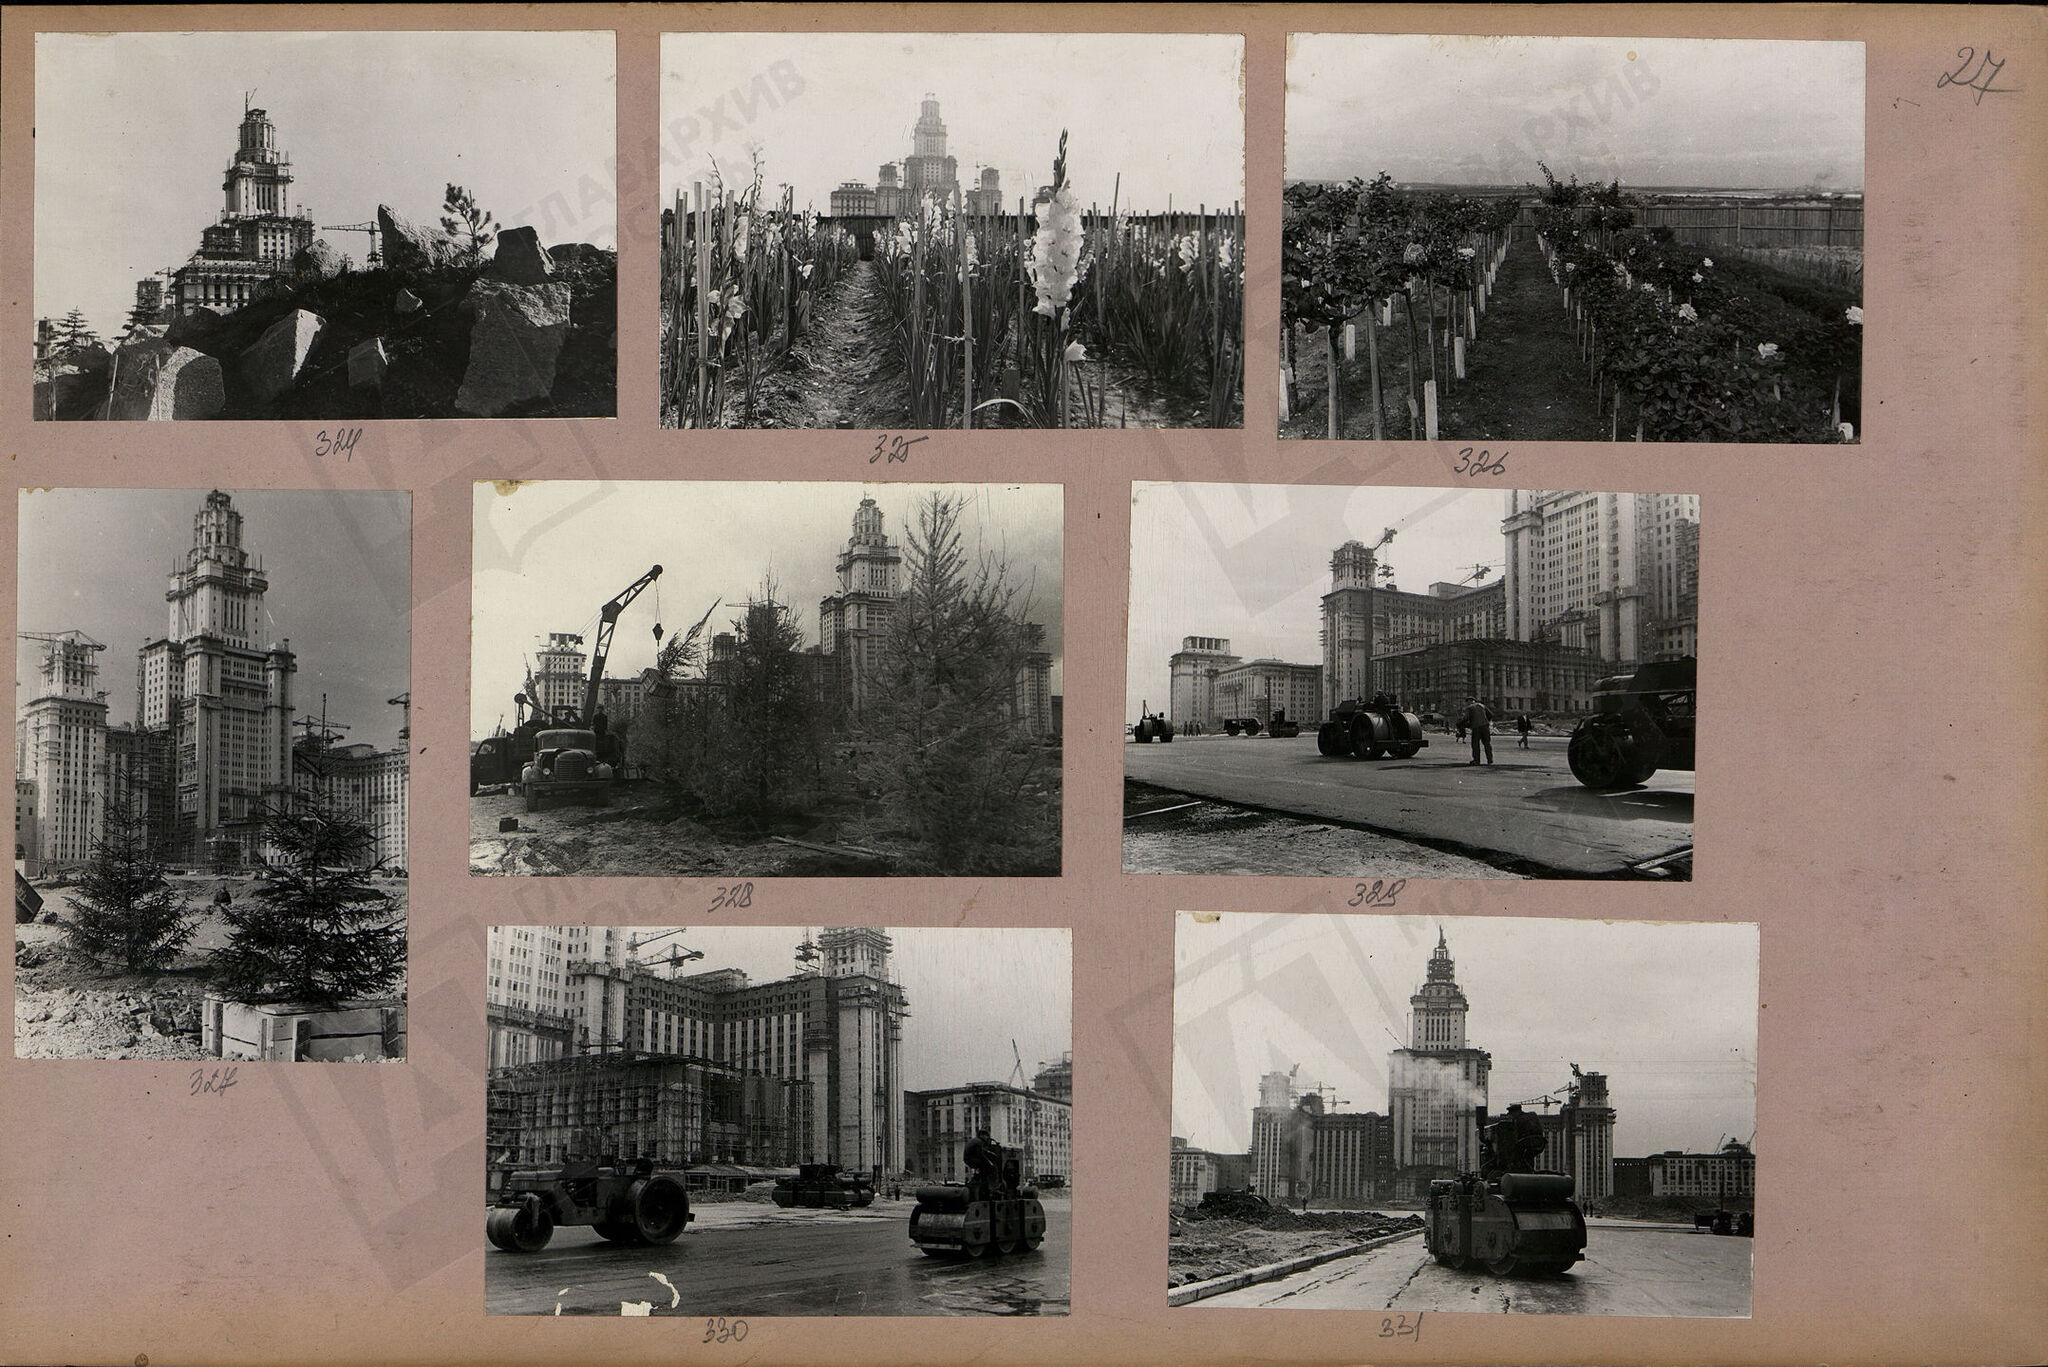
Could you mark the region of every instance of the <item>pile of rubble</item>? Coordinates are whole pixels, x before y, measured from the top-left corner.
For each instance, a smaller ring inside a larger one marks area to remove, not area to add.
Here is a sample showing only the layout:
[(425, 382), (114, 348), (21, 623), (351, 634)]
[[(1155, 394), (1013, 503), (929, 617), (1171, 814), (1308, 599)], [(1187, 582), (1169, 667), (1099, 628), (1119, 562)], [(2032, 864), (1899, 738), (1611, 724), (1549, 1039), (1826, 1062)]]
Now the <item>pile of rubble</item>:
[(152, 979), (106, 976), (53, 939), (28, 936), (26, 927), (16, 928), (15, 1038), (17, 1058), (111, 1058), (200, 1059), (200, 986), (199, 982), (170, 974)]
[[(543, 249), (533, 227), (503, 229), (491, 259), (480, 264), (453, 238), (381, 205), (377, 213), (384, 260), (376, 270), (357, 272), (323, 239), (297, 254), (291, 271), (268, 280), (250, 304), (225, 316), (200, 307), (163, 325), (141, 325), (113, 350), (98, 345), (70, 348), (38, 366), (34, 414), (55, 419), (162, 420), (263, 417), (610, 416), (616, 411), (611, 365), (616, 329), (616, 254), (582, 243)], [(565, 349), (592, 354), (569, 366), (571, 383), (562, 384)]]

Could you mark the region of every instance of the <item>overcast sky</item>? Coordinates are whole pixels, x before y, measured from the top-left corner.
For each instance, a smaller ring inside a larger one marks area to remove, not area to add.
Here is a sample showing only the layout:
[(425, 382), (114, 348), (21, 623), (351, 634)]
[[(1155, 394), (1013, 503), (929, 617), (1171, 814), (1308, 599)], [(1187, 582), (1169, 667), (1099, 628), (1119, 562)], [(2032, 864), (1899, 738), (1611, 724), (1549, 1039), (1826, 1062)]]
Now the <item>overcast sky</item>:
[(1177, 918), (1173, 1133), (1212, 1151), (1244, 1151), (1261, 1073), (1298, 1066), (1297, 1087), (1332, 1084), (1343, 1111), (1386, 1113), (1388, 1052), (1408, 1044), (1410, 1006), (1442, 929), (1468, 1004), (1467, 1043), (1491, 1053), (1490, 1110), (1558, 1091), (1570, 1081), (1570, 1064), (1608, 1075), (1618, 1157), (1673, 1150), (1711, 1151), (1723, 1137), (1749, 1141), (1754, 1130), (1758, 971), (1756, 926), (1487, 917), (1227, 914), (1211, 923), (1184, 912)]
[[(1041, 1063), (1053, 1062), (1072, 1048), (1071, 933), (1067, 929), (887, 928), (894, 944), (890, 959), (894, 979), (903, 986), (909, 1014), (903, 1025), (902, 1062), (906, 1090), (925, 1090), (982, 1081), (1010, 1082), (1015, 1066), (1012, 1041), (1021, 1057), (1026, 1085)], [(642, 948), (641, 958), (657, 962), (675, 945), (705, 953), (703, 960), (683, 965), (684, 973), (739, 967), (757, 984), (791, 977), (796, 969), (794, 954), (805, 933), (800, 927), (692, 927)], [(634, 938), (655, 935), (670, 927), (631, 928)]]
[[(297, 659), (293, 698), (299, 716), (318, 715), (324, 691), (330, 720), (349, 724), (344, 740), (393, 747), (405, 712), (386, 701), (410, 689), (410, 499), (403, 491), (231, 491), (232, 503), (244, 515), (243, 546), (259, 559), (269, 581), (257, 643), (264, 648), (286, 637)], [(166, 634), (168, 574), (191, 546), (193, 521), (207, 490), (64, 490), (20, 492), (18, 627), (22, 632), (82, 631), (108, 648), (98, 654), (99, 686), (107, 692), (111, 725), (136, 720), (136, 650)], [(39, 681), (41, 645), (17, 640), (17, 698), (29, 696)]]
[[(381, 202), (433, 227), (449, 182), (465, 186), (504, 226), (534, 225), (548, 246), (568, 241), (615, 242), (614, 187), (606, 167), (615, 154), (615, 36), (609, 32), (44, 33), (36, 35), (36, 312), (57, 318), (78, 306), (104, 338), (118, 332), (133, 301), (135, 280), (185, 262), (224, 208), (223, 175), (236, 150), (245, 90), (276, 125), (278, 146), (292, 161), (291, 203), (322, 227), (372, 221)], [(368, 256), (366, 233), (318, 233), (360, 263)], [(559, 193), (577, 216), (572, 226), (557, 207), (551, 229), (542, 202)]]
[(553, 631), (591, 635), (601, 606), (658, 562), (665, 573), (624, 612), (615, 631), (606, 677), (632, 677), (655, 662), (655, 623), (684, 632), (720, 599), (705, 634), (726, 629), (769, 574), (810, 646), (818, 641), (818, 600), (837, 590), (836, 564), (862, 497), (873, 496), (884, 514), (884, 533), (900, 544), (918, 501), (934, 491), (969, 499), (961, 521), (963, 550), (1007, 558), (1011, 581), (1029, 592), (1028, 619), (1044, 626), (1055, 694), (1062, 688), (1062, 487), (1055, 485), (919, 485), (896, 483), (593, 482), (529, 482), (507, 496), (487, 482), (476, 485), (472, 629), (472, 737), (490, 735), (503, 717), (507, 725), (538, 639)]
[(1276, 658), (1298, 664), (1320, 664), (1321, 596), (1330, 590), (1329, 562), (1336, 547), (1353, 538), (1371, 546), (1389, 526), (1398, 533), (1380, 554), (1396, 571), (1395, 585), (1409, 592), (1425, 592), (1432, 582), (1462, 580), (1481, 562), (1493, 569), (1480, 583), (1491, 583), (1503, 573), (1505, 492), (1495, 489), (1138, 483), (1133, 490), (1131, 595), (1127, 637), (1126, 718), (1136, 719), (1142, 702), (1166, 711), (1170, 657), (1188, 635), (1224, 637), (1243, 659)]
[(1304, 34), (1292, 36), (1287, 88), (1285, 173), (1289, 180), (1371, 178), (1384, 169), (1400, 181), (1500, 184), (1540, 183), (1539, 159), (1562, 179), (1619, 180), (1633, 186), (1862, 190), (1864, 173), (1864, 51), (1861, 43), (1703, 39)]
[[(662, 41), (663, 204), (714, 163), (728, 183), (750, 178), (750, 152), (759, 148), (767, 195), (789, 183), (798, 206), (827, 211), (830, 191), (848, 179), (874, 185), (879, 165), (909, 156), (922, 95), (935, 95), (964, 190), (974, 185), (980, 165), (996, 166), (1006, 204), (1049, 183), (1060, 131), (1069, 130), (1068, 175), (1083, 202), (1109, 206), (1121, 172), (1120, 205), (1152, 210), (1226, 206), (1243, 200), (1242, 38), (1234, 35), (998, 34), (768, 34), (670, 33)], [(774, 96), (777, 77), (799, 91), (787, 101), (747, 96), (761, 76)]]

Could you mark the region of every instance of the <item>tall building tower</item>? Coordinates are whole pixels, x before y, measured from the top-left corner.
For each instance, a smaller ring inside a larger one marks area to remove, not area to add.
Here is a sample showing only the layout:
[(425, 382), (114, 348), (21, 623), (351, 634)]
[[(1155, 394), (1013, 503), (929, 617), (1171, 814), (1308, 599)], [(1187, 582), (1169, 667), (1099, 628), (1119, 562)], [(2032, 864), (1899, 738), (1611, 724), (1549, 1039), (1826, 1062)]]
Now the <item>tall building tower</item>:
[(902, 557), (899, 545), (885, 534), (883, 514), (873, 498), (863, 498), (854, 513), (851, 535), (837, 562), (838, 592), (820, 600), (819, 643), (826, 660), (829, 684), (850, 718), (857, 718), (866, 702), (870, 686), (868, 677), (884, 644), (894, 603), (899, 595)]
[(540, 668), (533, 678), (533, 700), (547, 720), (565, 716), (580, 717), (587, 682), (586, 673), (588, 657), (581, 647), (583, 638), (579, 634), (556, 632), (549, 635), (546, 645), (535, 653)]
[(166, 636), (143, 646), (138, 659), (143, 727), (174, 729), (176, 762), (175, 844), (184, 858), (232, 868), (255, 858), (267, 806), (283, 800), (291, 786), (292, 677), (297, 667), (288, 642), (264, 645), (262, 601), (269, 584), (261, 565), (243, 545), (243, 518), (226, 492), (210, 490), (194, 518), (192, 546), (169, 577)]
[(950, 200), (958, 191), (957, 160), (946, 153), (947, 139), (946, 127), (940, 116), (938, 102), (934, 95), (927, 93), (921, 102), (919, 118), (913, 128), (913, 152), (904, 162), (905, 188), (912, 202), (925, 199)]
[(1404, 1196), (1424, 1193), (1431, 1178), (1480, 1169), (1479, 1108), (1486, 1106), (1490, 1054), (1470, 1045), (1466, 1037), (1467, 1001), (1455, 978), (1454, 965), (1442, 931), (1427, 968), (1425, 981), (1411, 999), (1410, 1044), (1390, 1054), (1388, 1112), (1392, 1121), (1397, 1184)]
[(218, 221), (203, 230), (199, 250), (171, 275), (171, 292), (176, 312), (189, 313), (201, 307), (228, 313), (249, 302), (264, 280), (289, 270), (297, 253), (313, 242), (314, 223), (291, 207), (290, 188), (293, 179), (289, 157), (278, 146), (276, 129), (263, 109), (246, 108), (222, 183), (224, 205)]
[(1221, 724), (1216, 701), (1216, 678), (1221, 671), (1240, 662), (1240, 657), (1231, 652), (1231, 642), (1226, 638), (1188, 636), (1183, 638), (1182, 648), (1169, 659), (1168, 718), (1177, 728), (1185, 730), (1193, 723), (1212, 728)]
[(106, 647), (81, 632), (72, 631), (56, 634), (28, 633), (44, 647), (34, 694), (23, 704), (17, 726), (17, 794), (20, 799), (24, 781), (34, 787), (33, 822), (18, 822), (18, 841), (23, 844), (23, 857), (35, 870), (84, 864), (102, 829), (105, 773), (106, 694), (97, 688), (97, 653)]
[(1323, 703), (1326, 710), (1346, 700), (1369, 698), (1374, 691), (1371, 666), (1374, 653), (1373, 596), (1378, 568), (1375, 549), (1353, 539), (1336, 548), (1331, 559), (1332, 588), (1322, 599)]
[(1520, 641), (1551, 640), (1590, 651), (1597, 659), (1628, 669), (1644, 660), (1696, 651), (1698, 495), (1685, 494), (1509, 490), (1503, 520), (1508, 635)]

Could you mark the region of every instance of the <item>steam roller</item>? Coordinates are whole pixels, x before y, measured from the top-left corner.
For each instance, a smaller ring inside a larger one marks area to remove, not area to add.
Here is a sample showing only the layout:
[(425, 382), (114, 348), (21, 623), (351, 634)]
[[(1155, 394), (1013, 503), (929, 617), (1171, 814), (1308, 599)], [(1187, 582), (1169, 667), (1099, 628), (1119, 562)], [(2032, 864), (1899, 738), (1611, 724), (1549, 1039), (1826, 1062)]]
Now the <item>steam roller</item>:
[(1562, 1273), (1581, 1259), (1588, 1238), (1584, 1218), (1574, 1199), (1574, 1180), (1567, 1174), (1507, 1172), (1491, 1180), (1475, 1172), (1431, 1182), (1425, 1228), (1425, 1245), (1438, 1263), (1463, 1272), (1482, 1267), (1499, 1276), (1536, 1276)]
[(969, 1175), (967, 1182), (920, 1186), (908, 1229), (910, 1239), (927, 1256), (977, 1258), (1035, 1250), (1043, 1241), (1047, 1222), (1036, 1189), (1023, 1183), (1021, 1153), (979, 1136), (968, 1141), (963, 1156)]

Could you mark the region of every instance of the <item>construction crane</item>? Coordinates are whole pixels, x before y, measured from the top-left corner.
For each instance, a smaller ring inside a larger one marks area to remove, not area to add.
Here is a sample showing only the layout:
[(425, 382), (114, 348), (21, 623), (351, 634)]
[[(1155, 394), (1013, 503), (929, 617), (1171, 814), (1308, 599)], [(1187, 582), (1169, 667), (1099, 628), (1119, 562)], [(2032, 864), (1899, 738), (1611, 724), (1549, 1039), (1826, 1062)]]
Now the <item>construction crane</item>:
[(590, 669), (583, 700), (581, 722), (588, 726), (596, 714), (600, 687), (614, 629), (623, 610), (663, 573), (662, 565), (657, 564), (600, 608), (599, 625), (593, 642)]
[(372, 221), (366, 223), (342, 225), (321, 225), (320, 231), (349, 232), (361, 232), (368, 235), (370, 242), (366, 265), (374, 267), (380, 264), (382, 259), (379, 249), (380, 241), (380, 230), (377, 222)]
[(410, 733), (410, 697), (409, 690), (394, 697), (387, 699), (387, 705), (398, 706), (404, 708), (404, 720), (397, 737), (401, 743), (409, 742)]
[(1468, 567), (1468, 573), (1455, 582), (1459, 584), (1478, 583), (1490, 576), (1494, 571), (1494, 567), (1490, 564), (1476, 564)]
[[(676, 970), (681, 964), (705, 958), (703, 951), (688, 949), (679, 945), (670, 946), (668, 957), (655, 962), (666, 964), (671, 979), (675, 976)], [(628, 954), (636, 956), (642, 947), (668, 937), (680, 934), (687, 928), (677, 927), (647, 936), (628, 939)]]

